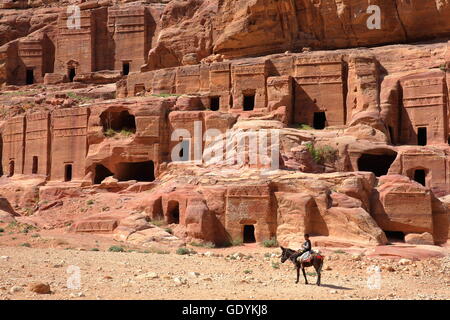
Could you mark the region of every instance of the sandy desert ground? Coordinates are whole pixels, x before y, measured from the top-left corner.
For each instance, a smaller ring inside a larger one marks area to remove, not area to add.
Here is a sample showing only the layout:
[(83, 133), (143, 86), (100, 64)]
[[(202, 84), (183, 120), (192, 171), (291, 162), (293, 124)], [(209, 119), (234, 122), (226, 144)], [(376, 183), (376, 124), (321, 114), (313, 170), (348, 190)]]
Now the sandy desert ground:
[[(449, 248), (440, 248), (444, 255), (438, 258), (426, 258), (419, 261), (368, 255), (360, 248), (339, 249), (335, 248), (322, 249), (326, 257), (322, 278), (322, 287), (314, 285), (316, 278), (313, 269), (308, 270), (309, 285), (305, 285), (301, 277), (299, 284), (295, 284), (295, 270), (290, 262), (281, 265), (279, 255), (281, 250), (277, 248), (265, 248), (255, 244), (220, 249), (199, 247), (191, 247), (196, 253), (182, 255), (176, 254), (176, 248), (149, 248), (124, 246), (104, 236), (60, 234), (48, 231), (37, 233), (4, 233), (0, 238), (0, 299), (152, 299), (388, 299), (450, 299), (450, 256), (444, 254)], [(30, 291), (30, 285), (37, 282), (48, 283), (51, 289), (51, 294), (38, 294)], [(125, 252), (109, 252), (109, 247), (122, 246)], [(381, 269), (379, 287), (376, 281), (375, 265)], [(79, 269), (79, 283), (73, 278)]]

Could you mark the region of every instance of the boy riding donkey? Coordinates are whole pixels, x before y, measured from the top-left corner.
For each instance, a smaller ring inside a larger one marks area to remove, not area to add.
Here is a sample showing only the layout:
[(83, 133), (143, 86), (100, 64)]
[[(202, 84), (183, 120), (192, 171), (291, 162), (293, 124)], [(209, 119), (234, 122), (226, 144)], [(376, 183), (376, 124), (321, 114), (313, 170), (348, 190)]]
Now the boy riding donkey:
[(305, 268), (313, 266), (315, 268), (317, 275), (317, 285), (320, 285), (321, 281), (321, 272), (323, 264), (324, 257), (320, 253), (316, 252), (312, 252), (312, 247), (311, 242), (309, 239), (309, 234), (304, 234), (305, 241), (299, 251), (295, 251), (291, 249), (281, 247), (282, 251), (282, 255), (281, 260), (282, 263), (289, 259), (296, 266), (297, 272), (297, 278), (296, 283), (300, 282), (299, 281), (299, 272), (301, 268), (305, 279), (305, 284), (308, 284), (307, 277), (306, 278)]

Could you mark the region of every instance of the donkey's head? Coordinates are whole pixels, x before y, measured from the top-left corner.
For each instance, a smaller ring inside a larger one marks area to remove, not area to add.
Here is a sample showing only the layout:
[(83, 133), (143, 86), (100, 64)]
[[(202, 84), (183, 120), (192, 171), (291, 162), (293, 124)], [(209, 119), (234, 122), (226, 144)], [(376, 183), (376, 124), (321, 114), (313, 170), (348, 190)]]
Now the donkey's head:
[(296, 251), (287, 248), (281, 247), (280, 247), (282, 251), (281, 259), (281, 263), (283, 263), (291, 257), (295, 252)]

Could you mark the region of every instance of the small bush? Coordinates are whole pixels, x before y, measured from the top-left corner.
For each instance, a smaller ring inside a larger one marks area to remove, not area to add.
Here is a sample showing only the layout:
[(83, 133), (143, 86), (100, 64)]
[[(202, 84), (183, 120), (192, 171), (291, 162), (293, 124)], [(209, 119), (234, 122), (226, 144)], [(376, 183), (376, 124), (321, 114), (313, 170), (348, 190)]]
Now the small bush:
[(99, 248), (93, 248), (89, 251), (100, 251)]
[(278, 269), (279, 269), (280, 265), (280, 263), (278, 262), (272, 262), (271, 266), (273, 267), (271, 268)]
[(164, 229), (165, 231), (166, 232), (170, 234), (173, 234), (173, 230), (170, 228), (166, 228)]
[(251, 274), (252, 272), (252, 270), (244, 270), (244, 274)]
[(181, 247), (177, 249), (176, 254), (181, 255), (186, 255), (191, 253), (191, 249), (190, 251), (189, 249), (185, 247)]
[(31, 236), (31, 237), (36, 238), (40, 237), (40, 235), (36, 233), (32, 235)]
[(213, 249), (211, 248), (216, 248), (216, 245), (215, 244), (211, 242), (201, 243), (195, 242), (191, 242), (190, 245), (197, 247), (201, 247), (208, 248)]
[(19, 224), (15, 221), (12, 222), (11, 221), (8, 225), (8, 228), (13, 228), (17, 226)]
[(316, 148), (314, 144), (310, 142), (306, 144), (307, 149), (308, 151), (311, 155), (315, 163), (322, 165), (326, 162), (333, 162), (336, 160), (337, 150), (333, 148), (330, 146), (326, 146), (318, 147)]
[(92, 200), (89, 200), (85, 203), (88, 205), (93, 205), (94, 204), (94, 200), (90, 199)]
[(117, 132), (110, 128), (108, 129), (105, 131), (104, 130), (104, 135), (107, 137), (114, 137), (117, 133)]
[(340, 250), (335, 250), (334, 253), (339, 254), (346, 254), (346, 252), (342, 250), (338, 249)]
[(302, 123), (298, 124), (297, 125), (297, 129), (302, 130), (314, 130), (314, 128), (309, 125)]
[(22, 243), (21, 246), (26, 247), (31, 247), (31, 244), (27, 243)]
[(108, 250), (108, 251), (113, 252), (123, 252), (125, 251), (123, 247), (119, 246), (111, 246)]
[(241, 246), (243, 244), (243, 240), (239, 238), (235, 239), (234, 238), (231, 242), (231, 245), (234, 246)]
[(68, 97), (78, 101), (81, 102), (87, 102), (93, 100), (92, 98), (78, 95), (76, 93), (72, 92), (68, 92), (67, 95)]
[(175, 94), (165, 93), (162, 93), (158, 94), (152, 94), (152, 96), (159, 97), (164, 97), (162, 98), (171, 97), (177, 97), (181, 95), (179, 94)]
[(3, 233), (4, 231), (4, 229), (2, 228), (0, 228), (0, 233)]
[(135, 132), (135, 130), (134, 129), (124, 128), (120, 131), (120, 135), (125, 137), (129, 137), (133, 135)]
[(160, 227), (164, 225), (165, 225), (165, 221), (163, 219), (159, 219), (157, 220), (151, 220), (150, 223), (158, 227)]
[(263, 242), (263, 246), (266, 247), (276, 247), (278, 246), (278, 242), (277, 242), (276, 238), (273, 238), (269, 240), (264, 240)]

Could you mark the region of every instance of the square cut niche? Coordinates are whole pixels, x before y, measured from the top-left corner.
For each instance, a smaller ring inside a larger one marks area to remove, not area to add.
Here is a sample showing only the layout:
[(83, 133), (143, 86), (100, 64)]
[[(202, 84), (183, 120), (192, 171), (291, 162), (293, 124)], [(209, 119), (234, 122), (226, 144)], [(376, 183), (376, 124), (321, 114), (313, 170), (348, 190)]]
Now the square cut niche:
[(314, 114), (313, 125), (314, 129), (318, 130), (322, 130), (325, 129), (327, 120), (325, 112), (315, 112)]
[(220, 108), (220, 97), (218, 96), (213, 96), (215, 97), (210, 97), (210, 110), (213, 111), (218, 111)]
[(29, 85), (33, 84), (34, 82), (34, 70), (32, 69), (27, 69), (26, 72), (26, 84)]
[(246, 243), (255, 243), (256, 241), (255, 233), (255, 229), (254, 225), (244, 225), (243, 232), (243, 242)]
[(76, 75), (76, 69), (72, 67), (71, 67), (69, 68), (68, 69), (68, 77), (71, 83), (72, 82), (73, 82)]
[(420, 146), (426, 146), (427, 144), (427, 127), (420, 127), (418, 128), (417, 139), (417, 144)]
[(67, 182), (71, 181), (73, 176), (73, 165), (71, 164), (66, 164), (64, 168), (64, 181)]
[(255, 94), (244, 94), (243, 105), (243, 110), (246, 111), (253, 111), (255, 107)]
[(416, 169), (414, 173), (414, 181), (415, 181), (421, 184), (421, 185), (426, 186), (426, 171), (422, 169)]
[(32, 161), (32, 174), (37, 174), (38, 172), (38, 158), (37, 156), (33, 156)]
[(130, 63), (128, 62), (124, 62), (123, 61), (122, 68), (123, 75), (128, 75), (130, 71)]

